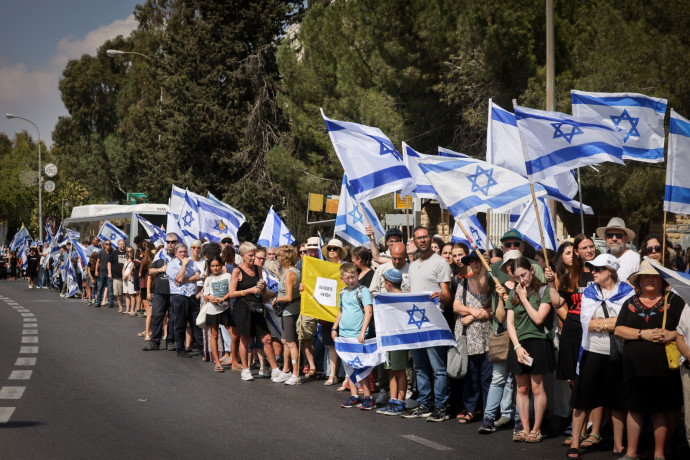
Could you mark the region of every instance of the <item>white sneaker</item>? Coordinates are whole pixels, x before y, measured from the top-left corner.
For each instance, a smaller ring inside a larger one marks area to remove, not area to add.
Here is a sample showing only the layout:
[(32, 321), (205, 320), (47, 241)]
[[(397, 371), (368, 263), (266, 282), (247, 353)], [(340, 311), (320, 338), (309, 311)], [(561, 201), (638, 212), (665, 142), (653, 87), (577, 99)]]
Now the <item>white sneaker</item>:
[(241, 372), (241, 379), (247, 381), (252, 381), (253, 379), (253, 377), (250, 369), (243, 369)]
[(283, 372), (279, 369), (281, 368), (276, 368), (272, 370), (270, 376), (272, 380), (279, 377), (282, 373)]
[(274, 377), (272, 377), (272, 381), (275, 383), (283, 383), (287, 381), (292, 375), (292, 373), (291, 372), (285, 373), (281, 371), (280, 371), (278, 375)]
[(293, 385), (291, 386), (297, 385), (298, 381), (298, 377), (296, 375), (292, 375), (284, 382), (286, 386), (287, 385)]

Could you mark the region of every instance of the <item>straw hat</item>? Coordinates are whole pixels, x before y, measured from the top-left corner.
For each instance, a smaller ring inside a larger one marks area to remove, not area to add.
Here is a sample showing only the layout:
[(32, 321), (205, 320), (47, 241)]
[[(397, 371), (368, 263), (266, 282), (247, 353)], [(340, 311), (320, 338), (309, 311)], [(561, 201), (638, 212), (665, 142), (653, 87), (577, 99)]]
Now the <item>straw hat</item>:
[(607, 226), (597, 228), (596, 233), (598, 237), (604, 240), (606, 239), (605, 234), (607, 230), (612, 229), (617, 229), (625, 231), (628, 237), (628, 241), (632, 241), (635, 237), (635, 232), (625, 226), (625, 222), (621, 218), (617, 217), (612, 217), (609, 222)]
[(328, 243), (322, 247), (322, 251), (326, 259), (328, 259), (327, 252), (327, 247), (337, 247), (339, 251), (341, 260), (345, 259), (347, 255), (347, 252), (341, 240), (335, 239), (331, 239)]
[(306, 244), (306, 248), (318, 248), (319, 246), (319, 237), (309, 237)]
[(659, 273), (647, 259), (641, 262), (638, 272), (634, 274), (629, 277), (628, 281), (631, 285), (635, 286), (640, 276), (645, 275), (661, 276)]

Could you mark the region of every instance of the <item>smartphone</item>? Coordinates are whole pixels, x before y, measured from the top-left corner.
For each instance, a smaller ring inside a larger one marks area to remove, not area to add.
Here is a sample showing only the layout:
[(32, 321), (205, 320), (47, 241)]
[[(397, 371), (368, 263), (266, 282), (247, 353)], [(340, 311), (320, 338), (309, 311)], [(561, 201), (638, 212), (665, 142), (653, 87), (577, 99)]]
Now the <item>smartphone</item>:
[(531, 367), (533, 363), (533, 358), (530, 356), (529, 356), (525, 358), (524, 359), (526, 365)]

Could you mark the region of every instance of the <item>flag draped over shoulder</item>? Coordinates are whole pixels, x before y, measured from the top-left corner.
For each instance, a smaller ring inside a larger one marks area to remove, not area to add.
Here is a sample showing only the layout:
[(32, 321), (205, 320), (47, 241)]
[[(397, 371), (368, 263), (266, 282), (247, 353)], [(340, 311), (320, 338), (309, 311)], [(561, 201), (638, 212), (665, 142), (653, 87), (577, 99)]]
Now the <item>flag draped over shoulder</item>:
[(366, 339), (363, 343), (359, 343), (358, 338), (351, 338), (335, 337), (335, 349), (343, 364), (345, 371), (349, 378), (359, 386), (359, 382), (368, 376), (375, 367), (386, 361), (386, 355), (384, 351), (380, 351), (377, 342), (377, 338)]
[(411, 174), (414, 182), (409, 184), (408, 188), (401, 191), (401, 196), (412, 196), (418, 198), (425, 198), (438, 200), (438, 196), (435, 190), (419, 167), (416, 161), (413, 160), (416, 158), (420, 158), (424, 155), (417, 152), (404, 142), (402, 144), (403, 156), (404, 162)]
[(105, 220), (97, 236), (97, 238), (103, 242), (107, 241), (111, 241), (115, 247), (118, 240), (123, 239), (126, 243), (127, 239), (127, 234), (125, 233), (116, 226), (107, 220)]
[(662, 266), (655, 261), (645, 256), (644, 259), (649, 261), (662, 278), (671, 285), (671, 286), (686, 303), (690, 305), (690, 274), (666, 268)]
[(627, 159), (652, 163), (663, 162), (664, 136), (664, 119), (668, 100), (635, 93), (600, 93), (571, 90), (572, 108), (573, 114), (577, 119), (585, 122), (601, 124), (620, 130), (624, 133), (623, 146), (623, 159)]
[[(344, 176), (341, 188), (338, 210), (335, 223), (335, 234), (354, 246), (370, 246), (370, 240), (366, 233), (366, 223), (370, 224), (374, 231), (374, 240), (377, 241), (384, 236), (385, 232), (373, 208), (368, 201), (361, 202), (361, 208), (355, 199), (351, 188), (347, 180), (347, 176)], [(366, 216), (361, 214), (363, 209)]]
[(397, 294), (379, 293), (374, 298), (374, 311), (378, 348), (382, 351), (405, 350), (431, 347), (436, 346), (456, 346), (456, 341), (438, 305), (438, 299), (431, 300), (430, 293), (413, 293)]
[(352, 187), (355, 198), (360, 202), (400, 190), (404, 190), (410, 187), (414, 187), (414, 181), (400, 154), (385, 134), (378, 128), (350, 122), (346, 122), (330, 119), (320, 110), (326, 124), (332, 144)]
[[(489, 248), (487, 249), (487, 243), (488, 239), (485, 230), (482, 226), (477, 217), (473, 215), (468, 217), (462, 218), (461, 222), (466, 231), (469, 233), (475, 245), (480, 249), (484, 250), (492, 249), (493, 245), (490, 244)], [(454, 227), (451, 239), (451, 242), (456, 243), (463, 243), (472, 248), (473, 245), (469, 242), (457, 223), (456, 223)]]
[(514, 113), (523, 143), (527, 175), (535, 181), (540, 181), (553, 175), (569, 171), (575, 168), (609, 161), (624, 164), (621, 158), (623, 154), (623, 134), (607, 126), (581, 121), (567, 114), (537, 110), (514, 105)]
[(300, 314), (330, 322), (335, 320), (338, 310), (338, 296), (341, 289), (345, 286), (340, 277), (340, 264), (319, 260), (305, 255), (302, 260), (302, 283), (304, 287), (301, 297), (301, 309)]
[(157, 245), (161, 244), (165, 244), (165, 232), (160, 228), (141, 216), (137, 213), (135, 213), (139, 223), (140, 223), (148, 235), (152, 243)]
[[(490, 209), (495, 212), (505, 212), (522, 203), (531, 199), (530, 185), (527, 179), (512, 171), (480, 160), (469, 158), (427, 157), (416, 160), (421, 169), (434, 187), (442, 201), (456, 219), (486, 211)], [(536, 197), (544, 195), (546, 191), (538, 184), (534, 184)]]
[[(541, 236), (534, 205), (531, 201), (524, 209), (515, 225), (510, 227), (517, 230), (522, 234), (523, 238), (527, 240), (538, 250), (542, 250), (541, 240)], [(546, 248), (556, 251), (558, 247), (554, 227), (553, 221), (549, 207), (543, 198), (537, 199), (537, 205), (543, 231)]]
[(668, 139), (668, 153), (664, 205), (664, 211), (680, 214), (690, 214), (690, 121), (671, 109)]
[(287, 227), (280, 218), (277, 213), (273, 210), (273, 206), (270, 207), (267, 217), (257, 243), (262, 246), (267, 247), (278, 247), (282, 245), (290, 245), (295, 242), (294, 238)]

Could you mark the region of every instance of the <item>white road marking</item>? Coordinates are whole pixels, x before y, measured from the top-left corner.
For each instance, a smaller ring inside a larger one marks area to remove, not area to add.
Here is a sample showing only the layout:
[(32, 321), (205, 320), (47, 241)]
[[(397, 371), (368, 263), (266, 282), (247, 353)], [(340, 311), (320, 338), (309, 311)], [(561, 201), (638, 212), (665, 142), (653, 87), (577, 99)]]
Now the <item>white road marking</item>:
[(22, 334), (25, 335), (36, 335), (38, 334), (38, 330), (36, 329), (23, 329)]
[(18, 357), (15, 363), (15, 366), (33, 366), (36, 364), (37, 358), (35, 357)]
[(22, 316), (26, 318), (27, 317), (34, 317), (36, 316), (32, 313), (20, 313), (21, 315)]
[(20, 349), (19, 353), (22, 354), (34, 354), (38, 353), (40, 347), (36, 346), (21, 346)]
[(401, 435), (401, 437), (405, 438), (411, 441), (416, 442), (420, 444), (438, 451), (449, 451), (453, 450), (452, 448), (426, 439), (415, 435)]
[(33, 318), (24, 318), (24, 322), (27, 323), (33, 323), (37, 322), (37, 320), (34, 316)]
[(26, 386), (5, 386), (0, 389), (0, 399), (20, 399), (25, 391)]
[(30, 379), (32, 374), (32, 370), (13, 370), (10, 375), (8, 379), (11, 380), (28, 380)]
[(24, 337), (22, 337), (22, 343), (38, 343), (38, 337), (28, 336)]
[(17, 308), (16, 311), (22, 313), (26, 313), (30, 312), (30, 310), (23, 308)]
[(11, 417), (15, 409), (15, 407), (0, 407), (0, 423), (7, 423)]

